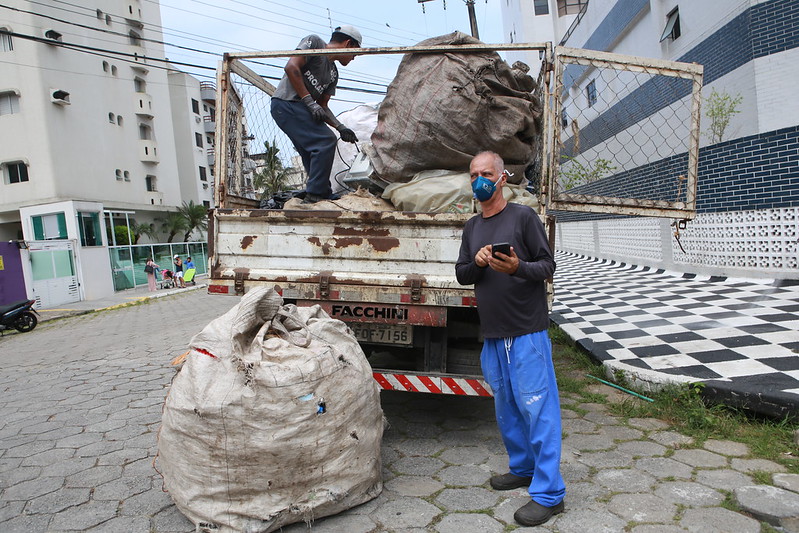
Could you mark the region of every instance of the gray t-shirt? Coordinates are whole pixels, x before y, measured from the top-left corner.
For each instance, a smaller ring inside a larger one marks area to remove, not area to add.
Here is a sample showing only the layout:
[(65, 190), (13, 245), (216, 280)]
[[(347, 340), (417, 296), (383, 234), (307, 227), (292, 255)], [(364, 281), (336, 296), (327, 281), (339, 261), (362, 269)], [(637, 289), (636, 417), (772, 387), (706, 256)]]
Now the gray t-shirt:
[[(334, 95), (338, 79), (338, 72), (334, 61), (327, 56), (302, 56), (307, 59), (301, 71), (306, 89), (317, 102), (323, 94)], [(284, 74), (272, 98), (290, 101), (297, 101), (302, 100), (293, 87), (286, 74)], [(326, 43), (322, 38), (316, 35), (310, 35), (302, 39), (296, 50), (321, 49), (326, 48)]]

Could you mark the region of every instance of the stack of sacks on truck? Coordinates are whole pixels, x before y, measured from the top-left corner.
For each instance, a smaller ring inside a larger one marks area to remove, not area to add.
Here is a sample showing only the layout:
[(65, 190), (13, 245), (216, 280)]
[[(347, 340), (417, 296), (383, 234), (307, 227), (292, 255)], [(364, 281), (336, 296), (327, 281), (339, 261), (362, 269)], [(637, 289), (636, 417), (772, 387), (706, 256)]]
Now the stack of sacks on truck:
[(261, 288), (248, 291), (234, 308), (208, 325), (192, 339), (182, 367), (173, 381), (165, 403), (158, 443), (158, 463), (167, 489), (179, 510), (194, 523), (198, 531), (267, 533), (289, 524), (335, 514), (375, 498), (382, 490), (380, 451), (383, 423), (378, 387), (358, 342), (343, 322), (330, 318), (318, 305), (310, 307), (287, 306), (273, 288)]

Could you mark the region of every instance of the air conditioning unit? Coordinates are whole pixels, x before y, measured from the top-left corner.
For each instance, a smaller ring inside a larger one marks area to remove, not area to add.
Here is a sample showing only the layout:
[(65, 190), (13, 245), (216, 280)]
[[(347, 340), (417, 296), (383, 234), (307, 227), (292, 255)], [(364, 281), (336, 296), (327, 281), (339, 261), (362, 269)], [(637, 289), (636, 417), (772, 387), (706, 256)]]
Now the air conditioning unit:
[(51, 96), (50, 101), (55, 104), (60, 105), (70, 105), (70, 93), (63, 90), (57, 89), (51, 89)]

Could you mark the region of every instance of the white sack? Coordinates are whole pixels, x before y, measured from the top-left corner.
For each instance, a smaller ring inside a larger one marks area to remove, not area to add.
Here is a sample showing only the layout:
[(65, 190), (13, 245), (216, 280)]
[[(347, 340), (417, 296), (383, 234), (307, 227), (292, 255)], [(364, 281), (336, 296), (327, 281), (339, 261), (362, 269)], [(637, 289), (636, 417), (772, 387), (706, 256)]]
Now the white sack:
[(378, 388), (360, 346), (344, 323), (330, 318), (319, 306), (303, 308), (284, 304), (275, 290), (262, 288), (249, 291), (233, 309), (210, 323), (191, 342), (191, 350), (166, 399), (159, 439), (159, 460), (165, 486), (180, 511), (199, 527), (221, 532), (271, 532), (287, 524), (335, 514), (376, 497), (382, 489), (380, 455), (383, 420)]
[[(379, 103), (360, 105), (350, 110), (340, 113), (337, 117), (339, 121), (347, 127), (353, 130), (360, 142), (368, 141), (377, 126)], [(330, 176), (330, 181), (333, 193), (340, 193), (347, 189), (342, 182), (347, 177), (347, 172), (358, 154), (358, 150), (355, 144), (346, 142), (339, 139)]]

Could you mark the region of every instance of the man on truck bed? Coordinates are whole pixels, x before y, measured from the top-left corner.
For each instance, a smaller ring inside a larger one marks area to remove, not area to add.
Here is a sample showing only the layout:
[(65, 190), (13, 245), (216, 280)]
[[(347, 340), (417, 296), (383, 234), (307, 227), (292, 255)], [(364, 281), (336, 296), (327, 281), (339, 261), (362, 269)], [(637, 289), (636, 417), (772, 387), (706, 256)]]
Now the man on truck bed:
[(491, 486), (498, 491), (527, 486), (532, 499), (514, 513), (515, 520), (526, 527), (542, 524), (564, 509), (565, 484), (560, 473), (561, 424), (558, 394), (547, 329), (549, 324), (545, 286), (545, 280), (553, 275), (555, 265), (544, 228), (537, 214), (528, 207), (507, 202), (501, 192), (507, 180), (503, 160), (495, 152), (481, 152), (472, 159), (470, 169), (472, 188), (482, 208), (482, 214), (472, 217), (464, 227), (460, 252), (456, 265), (456, 277), (461, 284), (474, 284), (484, 343), (481, 356), (483, 374), (494, 395), (497, 421), (509, 458), (509, 473), (491, 477)]
[[(354, 132), (338, 121), (328, 107), (329, 98), (335, 94), (338, 76), (335, 60), (346, 66), (356, 57), (351, 54), (328, 55), (291, 57), (284, 69), (285, 73), (271, 100), (271, 113), (276, 123), (292, 142), (300, 155), (308, 178), (304, 203), (313, 203), (333, 196), (329, 179), (334, 157), (337, 138), (324, 123), (330, 124), (338, 130), (343, 141), (354, 143), (358, 141)], [(336, 28), (327, 44), (318, 35), (310, 35), (304, 38), (297, 47), (298, 50), (317, 49), (358, 48), (362, 40), (360, 32), (352, 26), (344, 25)]]

